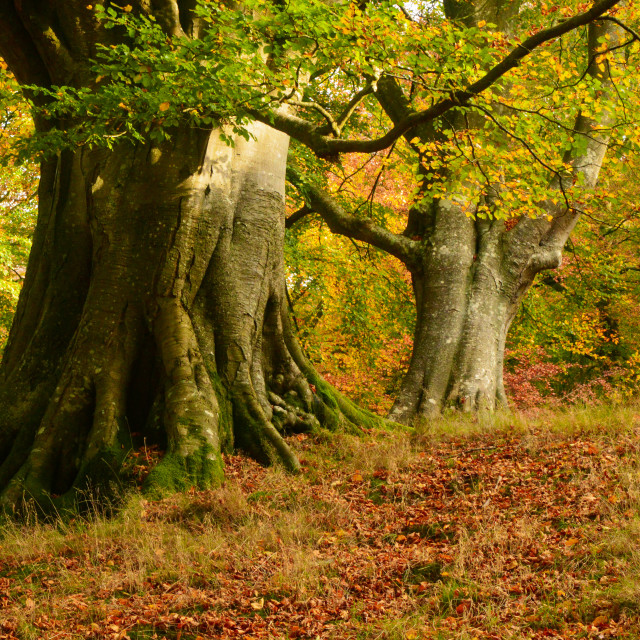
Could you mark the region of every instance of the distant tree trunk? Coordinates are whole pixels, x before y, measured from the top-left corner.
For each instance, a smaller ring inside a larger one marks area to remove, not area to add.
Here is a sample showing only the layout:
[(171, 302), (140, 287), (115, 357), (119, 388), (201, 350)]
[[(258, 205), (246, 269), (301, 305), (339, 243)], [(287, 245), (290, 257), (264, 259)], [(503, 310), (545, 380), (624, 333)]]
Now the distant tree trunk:
[[(167, 451), (149, 478), (149, 484), (172, 488), (213, 485), (222, 479), (221, 452), (238, 445), (263, 463), (277, 462), (294, 471), (300, 465), (282, 437), (283, 432), (314, 429), (319, 420), (328, 425), (365, 416), (320, 380), (305, 359), (288, 324), (283, 261), (285, 170), (289, 137), (261, 124), (254, 124), (250, 141), (239, 138), (233, 148), (221, 141), (219, 131), (174, 130), (170, 141), (160, 145), (122, 144), (111, 150), (64, 151), (42, 165), (38, 222), (21, 298), (0, 369), (0, 492), (4, 505), (14, 507), (26, 496), (45, 504), (58, 495), (63, 503), (75, 497), (75, 490), (121, 482), (122, 461), (135, 443), (157, 442)], [(6, 2), (0, 10), (0, 51), (20, 81), (45, 85), (78, 82), (85, 57), (102, 34), (96, 24), (84, 25), (83, 8), (56, 2), (37, 8)], [(189, 11), (178, 16), (187, 30)], [(158, 19), (172, 19), (160, 11)]]
[[(412, 274), (417, 312), (412, 359), (398, 396), (389, 414), (390, 419), (405, 423), (452, 406), (467, 411), (495, 408), (508, 403), (503, 384), (503, 362), (507, 333), (521, 302), (539, 272), (559, 267), (562, 261), (562, 251), (580, 216), (580, 211), (568, 208), (562, 198), (558, 201), (541, 203), (548, 215), (531, 218), (525, 215), (508, 226), (503, 220), (469, 219), (459, 205), (450, 200), (433, 200), (429, 206), (416, 206), (411, 210), (405, 235), (420, 238), (405, 261)], [(575, 137), (585, 136), (585, 150), (579, 155), (567, 155), (563, 160), (573, 168), (566, 176), (554, 176), (552, 183), (558, 191), (567, 190), (580, 179), (584, 189), (595, 186), (609, 142), (607, 131), (610, 116), (606, 111), (598, 122), (579, 114), (574, 125)], [(589, 35), (590, 72), (607, 86), (606, 73), (596, 67), (594, 52), (599, 37), (607, 33), (614, 39), (620, 32), (610, 23), (590, 24)], [(385, 92), (383, 88), (381, 100), (385, 105)], [(434, 132), (424, 131), (427, 138)]]
[(434, 226), (428, 234), (419, 262), (411, 267), (417, 308), (417, 317), (411, 363), (389, 417), (405, 423), (416, 417), (436, 413), (446, 406), (454, 406), (466, 411), (495, 408), (507, 404), (503, 381), (503, 364), (506, 335), (521, 301), (539, 271), (559, 267), (561, 256), (559, 249), (542, 249), (532, 229), (528, 243), (523, 242), (516, 230), (506, 231), (504, 221), (471, 220), (450, 201), (432, 204)]

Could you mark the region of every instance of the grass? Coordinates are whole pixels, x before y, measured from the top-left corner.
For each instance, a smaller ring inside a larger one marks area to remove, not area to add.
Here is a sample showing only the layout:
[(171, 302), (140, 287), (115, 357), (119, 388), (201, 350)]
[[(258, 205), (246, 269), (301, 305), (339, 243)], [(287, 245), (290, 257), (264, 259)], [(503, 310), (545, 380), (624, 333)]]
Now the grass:
[(446, 416), (417, 426), (413, 432), (374, 433), (363, 438), (340, 433), (330, 439), (292, 438), (304, 471), (295, 477), (236, 456), (227, 457), (227, 481), (221, 489), (150, 501), (132, 494), (117, 515), (107, 517), (96, 504), (90, 516), (66, 522), (42, 523), (33, 514), (26, 524), (7, 522), (0, 527), (0, 639), (131, 638), (261, 638), (410, 639), (638, 638), (640, 629), (640, 408), (630, 405), (522, 415)]

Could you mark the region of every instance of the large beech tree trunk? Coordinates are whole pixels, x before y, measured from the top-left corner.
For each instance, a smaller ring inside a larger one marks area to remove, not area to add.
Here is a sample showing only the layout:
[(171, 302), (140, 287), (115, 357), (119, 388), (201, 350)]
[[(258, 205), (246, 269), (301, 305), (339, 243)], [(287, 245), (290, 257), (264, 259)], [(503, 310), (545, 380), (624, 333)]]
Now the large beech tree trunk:
[[(283, 260), (285, 175), (288, 137), (264, 125), (254, 124), (250, 141), (239, 137), (231, 147), (221, 141), (220, 131), (176, 129), (170, 141), (160, 145), (124, 143), (112, 150), (65, 151), (43, 164), (39, 194), (39, 217), (23, 290), (0, 370), (0, 501), (12, 508), (26, 496), (45, 504), (60, 495), (62, 503), (90, 485), (104, 486), (120, 480), (123, 459), (136, 443), (159, 443), (166, 453), (147, 481), (169, 488), (212, 485), (222, 478), (221, 452), (238, 445), (263, 463), (277, 462), (294, 471), (300, 465), (281, 435), (288, 430), (312, 430), (320, 421), (330, 426), (365, 416), (319, 379), (302, 354), (288, 323)], [(0, 50), (21, 82), (45, 84), (81, 83), (87, 55), (106, 33), (86, 16), (86, 7), (64, 2), (4, 2), (0, 7)], [(157, 17), (171, 31), (195, 32), (187, 5), (174, 15), (159, 1)]]

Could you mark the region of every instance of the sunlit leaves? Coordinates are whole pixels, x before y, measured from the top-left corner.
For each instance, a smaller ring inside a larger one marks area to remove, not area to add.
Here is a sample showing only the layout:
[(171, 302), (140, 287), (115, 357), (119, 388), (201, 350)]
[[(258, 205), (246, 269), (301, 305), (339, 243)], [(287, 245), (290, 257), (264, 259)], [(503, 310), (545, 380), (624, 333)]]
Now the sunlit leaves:
[(24, 104), (15, 101), (16, 84), (10, 74), (5, 74), (0, 82), (0, 93), (13, 96), (3, 107), (0, 123), (0, 156), (5, 160), (0, 177), (0, 351), (4, 346), (12, 321), (25, 272), (36, 215), (36, 194), (38, 175), (37, 168), (32, 164), (16, 165), (11, 159), (11, 149), (16, 139), (31, 135), (32, 123)]

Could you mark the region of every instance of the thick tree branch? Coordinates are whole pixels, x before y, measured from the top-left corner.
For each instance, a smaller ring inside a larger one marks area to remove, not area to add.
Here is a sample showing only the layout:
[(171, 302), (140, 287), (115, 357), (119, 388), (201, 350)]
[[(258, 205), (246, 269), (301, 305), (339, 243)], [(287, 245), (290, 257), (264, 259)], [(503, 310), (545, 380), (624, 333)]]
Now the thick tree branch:
[[(406, 96), (402, 88), (395, 77), (386, 75), (379, 80), (376, 93), (376, 98), (393, 124), (397, 125), (416, 113), (411, 107), (411, 102)], [(407, 131), (403, 134), (409, 144), (413, 138), (418, 137), (422, 142), (433, 141), (438, 137), (432, 119), (431, 121), (423, 123), (414, 128)]]
[(24, 25), (16, 12), (13, 2), (4, 0), (0, 4), (0, 54), (6, 62), (20, 84), (46, 86), (50, 84), (49, 75), (36, 47)]
[(618, 4), (621, 0), (599, 0), (588, 10), (546, 29), (542, 29), (519, 44), (500, 62), (493, 67), (481, 78), (464, 89), (452, 91), (449, 95), (425, 110), (413, 113), (397, 123), (382, 137), (372, 140), (360, 140), (338, 139), (323, 135), (320, 128), (302, 119), (279, 112), (261, 113), (257, 111), (249, 112), (254, 118), (286, 133), (309, 147), (320, 157), (329, 157), (348, 152), (371, 153), (387, 148), (398, 138), (418, 125), (430, 122), (453, 108), (467, 106), (472, 99), (490, 87), (511, 70), (519, 65), (520, 61), (541, 45), (600, 18), (607, 11)]
[(418, 243), (402, 235), (393, 233), (369, 219), (360, 219), (347, 212), (330, 194), (303, 179), (293, 168), (287, 168), (287, 179), (298, 188), (307, 201), (309, 208), (319, 214), (328, 225), (331, 231), (350, 238), (368, 243), (396, 257), (408, 266), (412, 267), (417, 258)]

